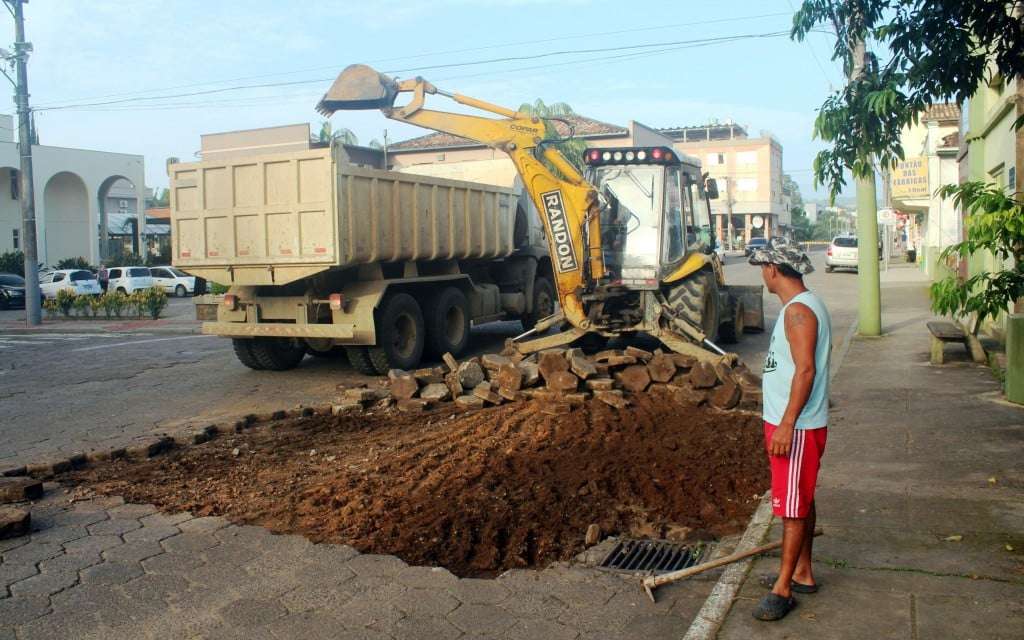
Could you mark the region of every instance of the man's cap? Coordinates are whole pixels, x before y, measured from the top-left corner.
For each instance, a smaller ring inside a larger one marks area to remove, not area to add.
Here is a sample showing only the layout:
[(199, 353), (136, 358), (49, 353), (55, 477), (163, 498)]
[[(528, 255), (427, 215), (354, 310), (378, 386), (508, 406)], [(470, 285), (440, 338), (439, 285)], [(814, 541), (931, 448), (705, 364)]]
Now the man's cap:
[(749, 260), (750, 264), (758, 266), (766, 264), (785, 265), (791, 268), (798, 273), (804, 275), (811, 273), (814, 269), (807, 254), (794, 246), (788, 245), (758, 249), (753, 252)]

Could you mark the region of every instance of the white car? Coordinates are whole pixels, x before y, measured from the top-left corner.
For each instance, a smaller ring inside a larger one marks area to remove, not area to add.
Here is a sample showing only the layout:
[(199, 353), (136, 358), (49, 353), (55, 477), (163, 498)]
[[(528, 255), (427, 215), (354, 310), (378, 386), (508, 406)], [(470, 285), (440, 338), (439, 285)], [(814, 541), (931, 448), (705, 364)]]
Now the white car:
[(844, 268), (857, 270), (859, 253), (858, 250), (858, 240), (856, 236), (848, 235), (841, 235), (833, 238), (826, 251), (826, 272), (832, 272), (837, 268)]
[(98, 295), (102, 292), (96, 275), (89, 271), (80, 269), (65, 269), (63, 270), (50, 270), (40, 274), (39, 283), (40, 289), (44, 297), (48, 299), (56, 298), (59, 290), (69, 290), (78, 295)]
[(150, 270), (153, 280), (155, 286), (162, 287), (167, 293), (172, 294), (178, 297), (183, 297), (194, 294), (196, 278), (185, 273), (173, 267), (167, 266), (160, 267), (151, 267)]
[(118, 292), (129, 294), (152, 287), (154, 284), (149, 268), (133, 266), (134, 267), (113, 267), (108, 270), (108, 277), (107, 292)]

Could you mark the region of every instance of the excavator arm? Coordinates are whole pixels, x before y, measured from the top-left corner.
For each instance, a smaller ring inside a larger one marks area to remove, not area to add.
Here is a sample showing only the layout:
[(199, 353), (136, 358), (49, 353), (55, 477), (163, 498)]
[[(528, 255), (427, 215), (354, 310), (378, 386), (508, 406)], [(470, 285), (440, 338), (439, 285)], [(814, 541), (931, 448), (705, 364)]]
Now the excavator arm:
[[(469, 97), (442, 91), (420, 78), (397, 82), (364, 65), (351, 65), (342, 72), (317, 106), (319, 113), (330, 115), (339, 110), (379, 108), (388, 118), (463, 137), (503, 151), (509, 155), (539, 213), (546, 232), (562, 316), (575, 328), (585, 331), (590, 326), (582, 298), (604, 274), (598, 203), (595, 189), (555, 147), (545, 145), (545, 122), (540, 118)], [(494, 118), (424, 109), (427, 94), (440, 94), (460, 104), (502, 116)], [(412, 98), (405, 106), (395, 107), (395, 100), (400, 93), (412, 93)], [(549, 161), (562, 176), (553, 173), (539, 158)], [(551, 326), (556, 317), (544, 325)]]

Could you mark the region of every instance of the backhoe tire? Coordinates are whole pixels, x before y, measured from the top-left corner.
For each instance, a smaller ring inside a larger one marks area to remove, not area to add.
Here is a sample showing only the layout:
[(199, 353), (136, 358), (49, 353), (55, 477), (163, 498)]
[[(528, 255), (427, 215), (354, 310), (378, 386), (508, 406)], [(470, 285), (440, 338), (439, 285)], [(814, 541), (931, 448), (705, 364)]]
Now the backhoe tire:
[(350, 363), (355, 370), (360, 374), (374, 376), (378, 374), (370, 359), (367, 347), (358, 346), (352, 347), (345, 347), (345, 352)]
[(306, 350), (305, 345), (288, 338), (255, 338), (250, 350), (256, 360), (262, 368), (274, 371), (282, 371), (295, 368), (305, 356)]
[(717, 339), (720, 312), (718, 287), (714, 272), (703, 270), (690, 275), (681, 282), (669, 293), (668, 300), (670, 306), (681, 316), (689, 321), (694, 327), (700, 327), (706, 338), (713, 342)]
[(471, 325), (469, 304), (465, 295), (458, 288), (448, 287), (441, 291), (440, 295), (425, 308), (426, 348), (431, 356), (440, 358), (446, 353), (450, 353), (457, 359), (469, 343)]
[(533, 329), (537, 322), (555, 313), (557, 298), (554, 285), (548, 276), (540, 276), (535, 279), (531, 307), (531, 311), (521, 317), (524, 332)]
[(368, 348), (369, 358), (378, 374), (385, 376), (390, 369), (412, 370), (419, 365), (425, 345), (425, 329), (422, 311), (418, 302), (411, 295), (404, 293), (396, 293), (385, 298), (377, 316), (377, 346)]
[(252, 347), (255, 341), (252, 339), (232, 339), (232, 344), (234, 352), (238, 360), (245, 366), (254, 370), (263, 370), (264, 368), (256, 358), (252, 351)]
[(735, 344), (741, 341), (744, 331), (744, 315), (745, 313), (742, 301), (737, 300), (734, 305), (732, 318), (728, 321), (721, 324), (719, 328), (718, 337), (720, 342), (731, 344)]

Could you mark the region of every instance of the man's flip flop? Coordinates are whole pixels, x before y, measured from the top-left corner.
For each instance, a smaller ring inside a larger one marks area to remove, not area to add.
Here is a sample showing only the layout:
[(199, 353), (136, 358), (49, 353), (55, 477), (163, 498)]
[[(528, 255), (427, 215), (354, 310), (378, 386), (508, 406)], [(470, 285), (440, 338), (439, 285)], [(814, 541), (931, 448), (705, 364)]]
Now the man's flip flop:
[(760, 601), (753, 612), (753, 616), (757, 619), (764, 621), (774, 621), (781, 620), (792, 610), (797, 606), (797, 601), (792, 597), (787, 598), (773, 593), (769, 593)]
[[(791, 591), (803, 594), (812, 594), (818, 592), (819, 586), (816, 584), (809, 585), (796, 582), (791, 580), (790, 585)], [(759, 580), (759, 584), (770, 590), (773, 589), (778, 578), (778, 574), (767, 574), (761, 576)]]

